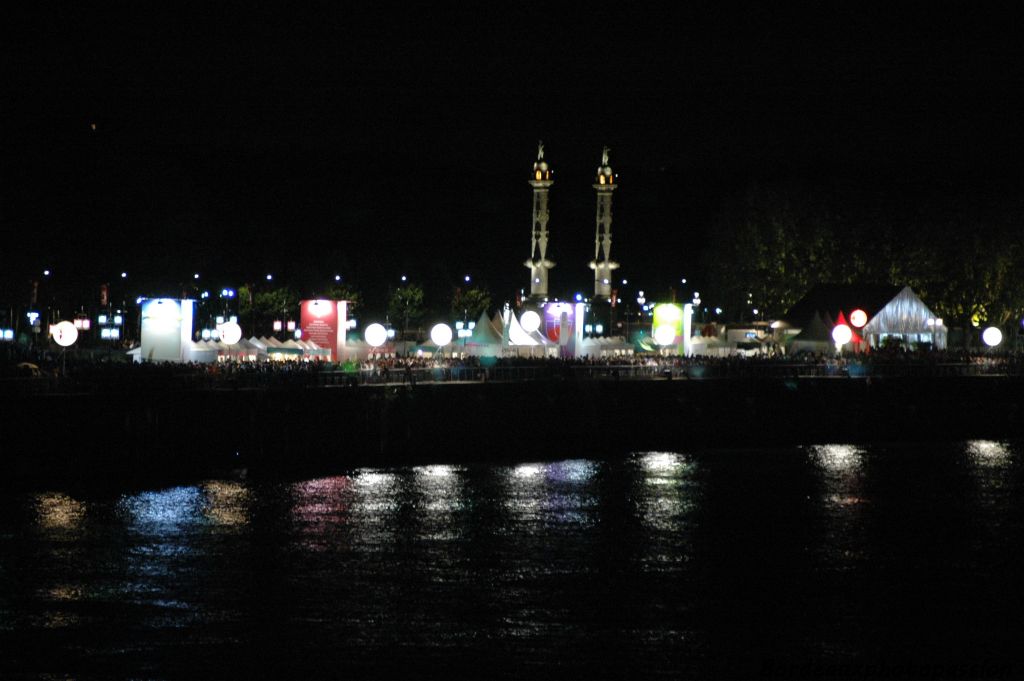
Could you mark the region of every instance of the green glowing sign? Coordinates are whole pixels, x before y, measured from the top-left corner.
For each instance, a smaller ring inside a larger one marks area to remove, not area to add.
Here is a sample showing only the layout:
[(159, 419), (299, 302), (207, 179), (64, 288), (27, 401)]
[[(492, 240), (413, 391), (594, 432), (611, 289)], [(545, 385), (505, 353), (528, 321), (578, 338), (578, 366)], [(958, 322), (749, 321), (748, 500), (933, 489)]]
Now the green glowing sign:
[(669, 345), (675, 343), (677, 338), (681, 337), (683, 333), (683, 322), (684, 312), (681, 306), (670, 303), (663, 303), (655, 306), (653, 310), (653, 324), (652, 333), (659, 345)]

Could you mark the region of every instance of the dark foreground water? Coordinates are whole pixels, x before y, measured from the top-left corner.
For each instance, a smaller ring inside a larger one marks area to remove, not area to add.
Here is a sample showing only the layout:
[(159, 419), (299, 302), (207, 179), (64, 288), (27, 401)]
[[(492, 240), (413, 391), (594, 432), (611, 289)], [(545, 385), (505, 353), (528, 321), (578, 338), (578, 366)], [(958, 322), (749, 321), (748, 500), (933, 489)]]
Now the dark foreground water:
[(550, 463), (354, 470), (342, 475), (283, 483), (224, 480), (128, 493), (90, 490), (7, 491), (0, 503), (0, 678), (490, 678), (501, 677), (620, 678), (1020, 678), (1024, 673), (1024, 447), (1012, 443), (974, 441), (948, 445), (865, 447), (834, 445), (774, 450), (639, 453), (619, 460), (572, 459)]

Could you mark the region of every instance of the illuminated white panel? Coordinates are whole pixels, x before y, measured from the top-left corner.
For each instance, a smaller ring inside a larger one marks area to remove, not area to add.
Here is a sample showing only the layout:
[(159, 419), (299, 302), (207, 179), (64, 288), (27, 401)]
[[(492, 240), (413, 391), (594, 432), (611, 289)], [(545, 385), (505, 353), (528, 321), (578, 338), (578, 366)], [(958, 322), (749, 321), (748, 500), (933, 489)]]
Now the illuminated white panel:
[(577, 352), (579, 352), (579, 348), (582, 348), (584, 336), (585, 304), (579, 301), (575, 306), (575, 339)]
[(189, 347), (193, 332), (194, 300), (185, 299), (180, 301), (181, 318), (179, 344), (179, 360), (185, 360), (185, 349)]
[[(181, 302), (173, 299), (152, 299), (143, 301), (142, 306), (141, 337), (141, 357), (143, 361), (181, 361), (183, 330), (183, 311)], [(188, 306), (188, 336), (191, 336), (191, 305)]]
[(336, 304), (338, 324), (337, 334), (337, 346), (339, 351), (347, 346), (347, 331), (348, 327), (347, 306), (347, 301), (338, 301)]
[(683, 354), (686, 356), (692, 356), (692, 325), (693, 307), (691, 303), (686, 303), (683, 307)]

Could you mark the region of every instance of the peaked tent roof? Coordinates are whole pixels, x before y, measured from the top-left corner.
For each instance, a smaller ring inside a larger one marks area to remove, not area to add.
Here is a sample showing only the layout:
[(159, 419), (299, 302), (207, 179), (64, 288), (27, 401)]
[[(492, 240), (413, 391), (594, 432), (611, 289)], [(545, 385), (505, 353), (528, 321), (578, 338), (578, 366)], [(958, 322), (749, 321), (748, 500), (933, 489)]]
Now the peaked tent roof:
[(481, 315), (474, 328), (469, 342), (473, 344), (488, 345), (501, 345), (502, 341), (501, 333), (494, 327), (493, 323), (484, 310)]
[(783, 321), (798, 328), (811, 323), (815, 314), (835, 318), (840, 311), (846, 313), (859, 308), (866, 312), (869, 319), (873, 317), (900, 293), (905, 287), (885, 284), (862, 285), (858, 284), (819, 284), (813, 288), (801, 299), (791, 307), (783, 317)]
[(793, 340), (807, 342), (819, 342), (832, 343), (831, 329), (827, 322), (823, 319), (821, 314), (815, 312), (810, 320), (801, 331)]

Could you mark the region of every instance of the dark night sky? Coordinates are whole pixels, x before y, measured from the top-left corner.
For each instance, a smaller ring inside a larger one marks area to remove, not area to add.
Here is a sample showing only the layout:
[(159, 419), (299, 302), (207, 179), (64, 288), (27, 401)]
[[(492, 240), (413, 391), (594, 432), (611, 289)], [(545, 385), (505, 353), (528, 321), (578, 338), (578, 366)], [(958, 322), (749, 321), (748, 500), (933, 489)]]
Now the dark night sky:
[(340, 274), (365, 291), (380, 290), (406, 272), (442, 292), (468, 271), (502, 298), (526, 283), (531, 201), (527, 177), (540, 138), (556, 171), (551, 220), (554, 292), (589, 290), (594, 214), (592, 179), (603, 143), (609, 145), (621, 185), (615, 196), (614, 253), (628, 278), (660, 291), (692, 271), (716, 207), (754, 182), (831, 178), (940, 192), (951, 186), (1020, 188), (1023, 72), (1017, 26), (1006, 17), (872, 11), (852, 4), (808, 14), (691, 3), (667, 13), (593, 10), (550, 16), (542, 5), (443, 15), (431, 6), (368, 16), (340, 2), (321, 12), (203, 10), (204, 14), (132, 4), (132, 9), (67, 8), (8, 21), (2, 46), (2, 183), (0, 187), (0, 265), (6, 298), (19, 297), (26, 280), (46, 267), (91, 286), (127, 268), (136, 287), (180, 282), (198, 270), (214, 285), (242, 283), (268, 271), (307, 290)]

